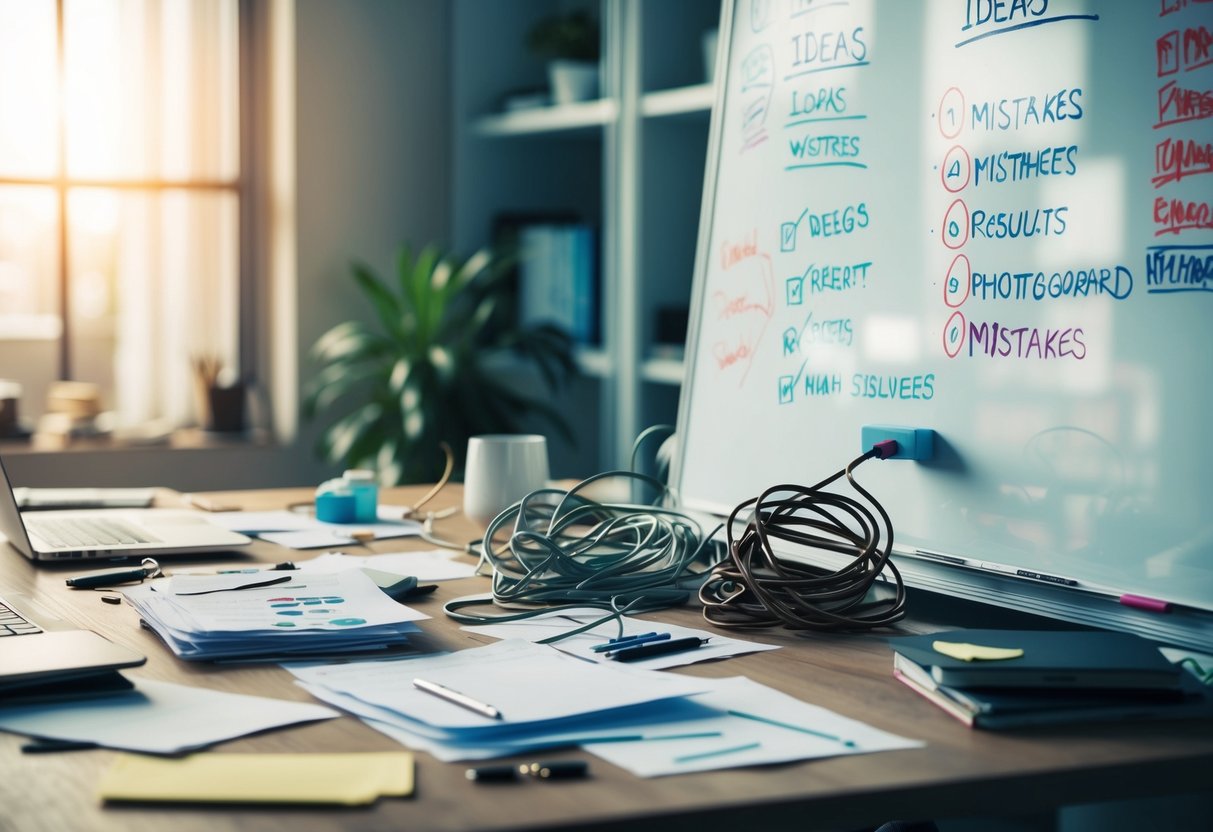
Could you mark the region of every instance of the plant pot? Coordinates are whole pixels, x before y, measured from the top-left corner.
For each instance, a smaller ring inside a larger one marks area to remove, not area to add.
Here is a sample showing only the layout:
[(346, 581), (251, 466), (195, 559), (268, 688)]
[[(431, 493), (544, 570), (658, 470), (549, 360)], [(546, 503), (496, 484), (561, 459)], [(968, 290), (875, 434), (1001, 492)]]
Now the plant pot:
[(548, 73), (553, 103), (559, 105), (592, 100), (598, 97), (599, 79), (599, 67), (597, 63), (563, 60), (553, 60), (548, 65)]

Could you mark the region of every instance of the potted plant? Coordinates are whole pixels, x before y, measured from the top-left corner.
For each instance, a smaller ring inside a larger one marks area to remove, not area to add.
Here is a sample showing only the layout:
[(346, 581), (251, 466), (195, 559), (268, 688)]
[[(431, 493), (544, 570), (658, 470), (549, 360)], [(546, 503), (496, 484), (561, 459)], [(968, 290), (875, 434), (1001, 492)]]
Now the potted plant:
[(528, 34), (527, 44), (531, 51), (548, 60), (547, 68), (553, 103), (558, 105), (594, 99), (598, 96), (599, 78), (599, 28), (596, 20), (587, 10), (580, 9), (569, 12), (554, 14), (539, 20)]
[(468, 437), (481, 434), (521, 432), (528, 417), (540, 417), (571, 441), (569, 425), (552, 405), (518, 389), (517, 379), (501, 378), (506, 354), (537, 370), (543, 388), (550, 393), (561, 387), (575, 371), (571, 339), (563, 330), (548, 324), (519, 326), (512, 308), (513, 289), (508, 278), (514, 257), (487, 248), (464, 260), (431, 245), (414, 254), (407, 245), (400, 250), (395, 285), (381, 279), (363, 263), (353, 264), (352, 279), (375, 310), (377, 325), (354, 319), (337, 325), (316, 340), (311, 353), (321, 367), (305, 389), (304, 414), (306, 418), (330, 417), (319, 438), (317, 451), (329, 461), (350, 468), (373, 467), (384, 484), (436, 481), (445, 465), (444, 442), (455, 453), (457, 470), (462, 471)]

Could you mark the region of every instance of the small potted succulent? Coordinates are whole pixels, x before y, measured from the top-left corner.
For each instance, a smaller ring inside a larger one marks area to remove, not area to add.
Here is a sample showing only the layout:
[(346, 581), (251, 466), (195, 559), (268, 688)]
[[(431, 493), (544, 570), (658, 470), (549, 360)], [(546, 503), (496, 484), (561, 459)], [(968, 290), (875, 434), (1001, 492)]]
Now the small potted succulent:
[(598, 22), (588, 11), (580, 9), (541, 18), (528, 33), (527, 44), (530, 51), (548, 60), (547, 68), (553, 103), (559, 105), (594, 99), (599, 96), (599, 64), (600, 46)]

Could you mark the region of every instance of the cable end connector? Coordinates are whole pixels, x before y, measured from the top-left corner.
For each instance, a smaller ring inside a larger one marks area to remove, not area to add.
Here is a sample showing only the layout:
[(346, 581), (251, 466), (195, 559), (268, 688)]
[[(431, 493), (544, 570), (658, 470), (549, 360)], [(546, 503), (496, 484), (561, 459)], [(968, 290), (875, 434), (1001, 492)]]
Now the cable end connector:
[(888, 459), (896, 455), (899, 449), (898, 441), (891, 439), (875, 442), (872, 448), (878, 458), (883, 460)]
[(884, 425), (862, 425), (861, 430), (861, 446), (864, 452), (877, 451), (877, 456), (882, 459), (912, 460), (922, 462), (929, 460), (934, 456), (934, 429)]

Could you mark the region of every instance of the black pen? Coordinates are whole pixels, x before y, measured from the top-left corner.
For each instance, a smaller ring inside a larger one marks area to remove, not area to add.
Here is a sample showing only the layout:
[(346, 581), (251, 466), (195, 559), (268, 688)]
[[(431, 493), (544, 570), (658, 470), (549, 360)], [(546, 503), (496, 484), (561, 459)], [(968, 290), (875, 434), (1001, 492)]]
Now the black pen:
[(611, 658), (618, 661), (627, 662), (673, 653), (697, 649), (709, 641), (709, 638), (689, 637), (668, 641), (663, 641), (640, 645), (620, 650), (611, 654)]
[(75, 589), (115, 586), (157, 576), (160, 570), (158, 563), (153, 559), (146, 557), (138, 567), (111, 569), (66, 579), (66, 585)]

